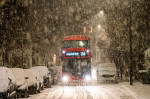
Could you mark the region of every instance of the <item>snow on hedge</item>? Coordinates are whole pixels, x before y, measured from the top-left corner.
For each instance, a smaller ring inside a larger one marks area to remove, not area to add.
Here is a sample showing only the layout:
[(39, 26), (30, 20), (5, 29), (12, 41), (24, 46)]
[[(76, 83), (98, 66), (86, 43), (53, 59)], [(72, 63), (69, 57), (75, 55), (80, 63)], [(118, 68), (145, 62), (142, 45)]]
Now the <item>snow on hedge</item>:
[(10, 69), (14, 76), (15, 77), (17, 86), (21, 86), (25, 84), (26, 82), (25, 78), (26, 76), (26, 75), (23, 69), (19, 68), (10, 68)]
[(145, 57), (149, 57), (150, 59), (150, 48), (148, 48), (148, 49), (144, 51)]
[(50, 73), (47, 67), (45, 66), (35, 66), (30, 68), (33, 70), (38, 72), (43, 76), (41, 77), (47, 76), (48, 73)]

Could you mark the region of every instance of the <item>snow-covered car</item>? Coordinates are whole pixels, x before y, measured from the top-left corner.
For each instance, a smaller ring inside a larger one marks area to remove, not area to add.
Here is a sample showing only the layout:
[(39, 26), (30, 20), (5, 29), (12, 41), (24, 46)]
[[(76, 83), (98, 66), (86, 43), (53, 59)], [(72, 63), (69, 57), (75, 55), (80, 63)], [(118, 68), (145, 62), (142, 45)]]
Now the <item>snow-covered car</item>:
[(0, 67), (0, 98), (6, 99), (7, 98), (16, 98), (17, 94), (16, 96), (16, 82), (14, 77), (11, 71), (6, 67)]
[(40, 73), (36, 71), (31, 69), (36, 78), (37, 82), (37, 91), (40, 92), (43, 88), (44, 90), (44, 81), (42, 75)]
[(43, 78), (44, 82), (44, 87), (46, 87), (50, 88), (51, 86), (51, 81), (52, 83), (51, 79), (51, 75), (50, 72), (46, 66), (35, 66), (30, 68), (36, 71), (40, 73), (38, 74), (41, 74)]
[(117, 73), (116, 65), (113, 63), (102, 63), (100, 64), (99, 64), (98, 68), (97, 72), (98, 70), (97, 75), (97, 80), (103, 82), (105, 81), (106, 82), (108, 81), (111, 82), (109, 81), (117, 83), (117, 75), (116, 77)]
[(62, 66), (54, 66), (54, 67), (57, 72), (57, 82), (61, 82), (62, 80)]
[(30, 79), (27, 79), (28, 87), (30, 95), (31, 94), (37, 93), (39, 89), (39, 81), (37, 80), (37, 76), (36, 76), (34, 71), (31, 69), (24, 69), (24, 70), (26, 74), (26, 76)]
[(51, 74), (52, 84), (57, 84), (58, 77), (57, 74), (57, 69), (56, 71), (55, 67), (50, 67), (49, 70)]
[(17, 90), (17, 96), (18, 98), (23, 97), (28, 97), (29, 95), (28, 87), (27, 80), (28, 78), (25, 73), (23, 69), (21, 68), (10, 68), (10, 69), (14, 76), (16, 80)]

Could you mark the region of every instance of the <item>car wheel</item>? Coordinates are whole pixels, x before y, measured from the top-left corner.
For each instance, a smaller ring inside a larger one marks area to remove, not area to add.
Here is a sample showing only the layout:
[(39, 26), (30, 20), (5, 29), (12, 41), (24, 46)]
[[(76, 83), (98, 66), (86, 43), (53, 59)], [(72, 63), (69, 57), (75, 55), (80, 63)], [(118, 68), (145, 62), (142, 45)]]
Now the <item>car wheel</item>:
[(42, 85), (41, 90), (44, 90), (44, 85)]
[(17, 95), (18, 97), (17, 93), (17, 91), (14, 97), (14, 99), (17, 99)]
[(29, 92), (26, 88), (24, 95), (25, 99), (26, 98), (29, 96)]
[(17, 98), (21, 98), (21, 93), (19, 92), (17, 92)]
[(10, 93), (8, 89), (7, 94), (7, 99), (11, 98), (10, 97)]
[(50, 88), (51, 88), (51, 85), (50, 80), (47, 84), (47, 87)]
[(57, 85), (57, 80), (54, 80), (54, 84)]
[(6, 93), (2, 95), (2, 97), (3, 99), (7, 99), (8, 97), (8, 92), (6, 92)]
[(53, 78), (52, 84), (55, 84), (55, 82)]
[(37, 84), (34, 88), (34, 93), (37, 94)]
[(39, 84), (38, 93), (40, 93), (41, 89), (41, 83)]
[(49, 85), (49, 88), (51, 88), (51, 82)]
[(48, 80), (48, 88), (51, 88), (51, 82), (52, 81)]

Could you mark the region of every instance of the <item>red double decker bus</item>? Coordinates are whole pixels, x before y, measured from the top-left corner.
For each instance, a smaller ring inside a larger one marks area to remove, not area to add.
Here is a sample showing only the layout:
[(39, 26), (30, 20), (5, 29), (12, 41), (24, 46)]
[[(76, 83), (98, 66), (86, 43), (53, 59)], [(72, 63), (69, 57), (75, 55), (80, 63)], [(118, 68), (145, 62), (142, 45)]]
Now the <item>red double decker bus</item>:
[(62, 78), (63, 82), (67, 83), (68, 82), (73, 82), (71, 83), (78, 82), (90, 82), (91, 80), (91, 54), (90, 45), (90, 41), (89, 37), (85, 36), (77, 35), (73, 35), (71, 36), (67, 36), (63, 38), (63, 42), (62, 53), (61, 51), (62, 55), (63, 64), (62, 73), (63, 77)]

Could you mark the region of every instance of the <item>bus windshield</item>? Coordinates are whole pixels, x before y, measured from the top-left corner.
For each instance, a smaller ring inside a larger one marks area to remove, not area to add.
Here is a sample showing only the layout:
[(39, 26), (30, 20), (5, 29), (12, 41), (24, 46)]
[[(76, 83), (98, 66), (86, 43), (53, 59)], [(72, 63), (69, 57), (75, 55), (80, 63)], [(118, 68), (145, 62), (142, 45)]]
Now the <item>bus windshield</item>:
[(77, 48), (88, 47), (88, 40), (78, 40), (80, 41), (75, 40), (73, 41), (64, 41), (63, 46), (65, 48)]

